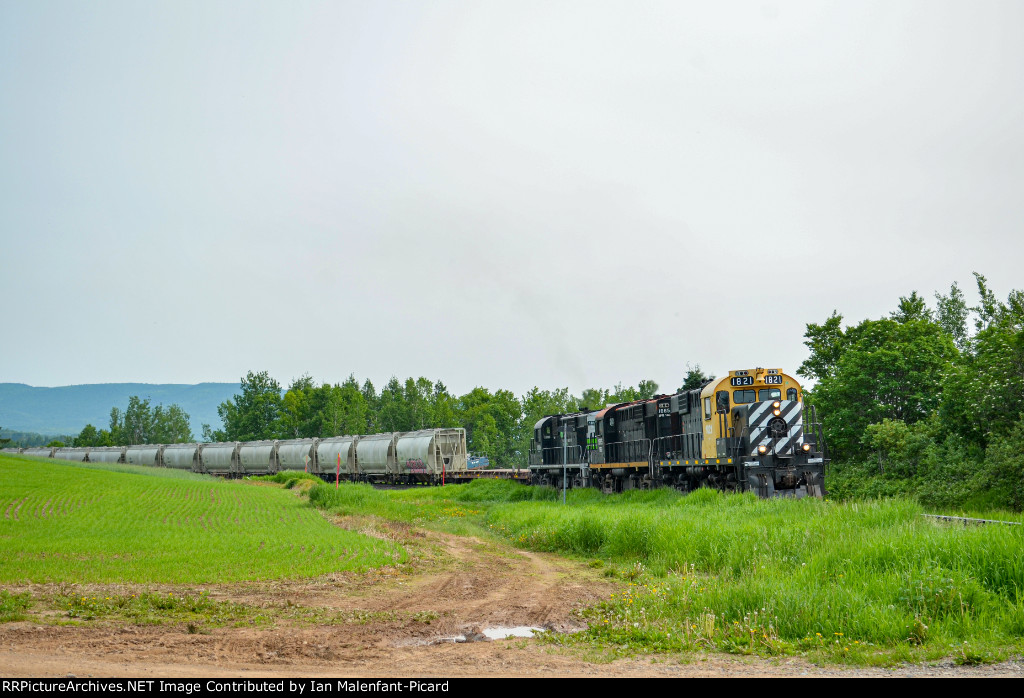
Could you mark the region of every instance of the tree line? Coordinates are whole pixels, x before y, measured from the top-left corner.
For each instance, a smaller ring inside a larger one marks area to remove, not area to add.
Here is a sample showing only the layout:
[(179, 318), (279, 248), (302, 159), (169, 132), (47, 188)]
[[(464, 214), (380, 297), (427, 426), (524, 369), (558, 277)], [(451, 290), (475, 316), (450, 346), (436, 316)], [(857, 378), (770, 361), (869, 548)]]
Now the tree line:
[(193, 440), (188, 414), (180, 406), (175, 404), (166, 408), (161, 404), (152, 407), (150, 399), (143, 399), (138, 396), (131, 396), (126, 409), (122, 410), (116, 406), (111, 409), (108, 429), (99, 429), (88, 423), (73, 441), (75, 447), (123, 446), (155, 443), (160, 444), (187, 443)]
[(902, 298), (888, 317), (846, 325), (836, 310), (823, 323), (808, 323), (804, 341), (811, 353), (797, 373), (817, 382), (804, 396), (817, 410), (835, 462), (829, 479), (832, 492), (839, 497), (910, 493), (927, 504), (987, 507), (1006, 506), (1021, 510), (1024, 499), (1024, 293), (1013, 289), (1004, 302), (996, 297), (984, 276), (975, 272), (978, 300), (972, 306), (955, 282), (946, 294), (936, 292), (933, 306), (915, 291)]
[[(543, 416), (577, 411), (583, 407), (597, 408), (610, 403), (647, 399), (657, 394), (658, 386), (653, 380), (642, 380), (638, 385), (588, 389), (576, 397), (565, 388), (545, 391), (536, 386), (519, 398), (510, 390), (477, 387), (460, 396), (452, 394), (443, 383), (423, 377), (402, 381), (393, 376), (379, 392), (369, 379), (360, 384), (353, 374), (341, 384), (317, 383), (308, 374), (292, 381), (286, 390), (266, 372), (250, 372), (241, 381), (241, 392), (217, 408), (223, 427), (215, 430), (204, 424), (202, 437), (207, 441), (249, 441), (269, 439), (289, 439), (455, 427), (465, 427), (469, 451), (486, 456), (495, 467), (519, 467), (527, 465), (532, 426)], [(698, 365), (688, 368), (681, 390), (697, 386), (709, 378)]]
[[(822, 422), (833, 463), (826, 483), (832, 495), (841, 498), (909, 493), (927, 504), (1022, 508), (1024, 504), (1024, 292), (1012, 290), (1005, 301), (996, 298), (983, 275), (976, 273), (977, 301), (972, 306), (955, 282), (946, 294), (936, 292), (932, 306), (915, 291), (899, 299), (895, 309), (885, 317), (848, 324), (837, 310), (821, 323), (808, 323), (804, 337), (809, 355), (796, 372), (808, 380), (804, 395)], [(223, 427), (215, 430), (203, 424), (204, 441), (221, 441), (306, 438), (461, 426), (466, 429), (469, 450), (499, 467), (526, 466), (533, 425), (543, 416), (652, 397), (659, 389), (653, 380), (609, 389), (588, 389), (576, 397), (565, 388), (546, 390), (535, 387), (520, 397), (508, 390), (478, 387), (456, 396), (439, 380), (392, 377), (379, 392), (369, 379), (359, 383), (354, 375), (341, 383), (318, 383), (306, 374), (284, 388), (266, 372), (250, 372), (242, 379), (240, 392), (217, 408)], [(87, 426), (74, 442), (81, 446), (191, 442), (187, 415), (177, 404), (167, 408), (133, 396), (126, 410), (112, 409), (108, 430)], [(712, 378), (698, 366), (689, 367), (680, 390), (691, 389)]]
[[(613, 389), (592, 388), (575, 397), (565, 388), (544, 391), (536, 387), (520, 398), (508, 390), (477, 387), (462, 396), (453, 395), (441, 381), (407, 378), (403, 383), (393, 376), (379, 393), (369, 379), (360, 384), (353, 375), (341, 384), (317, 383), (307, 374), (293, 381), (286, 390), (266, 372), (250, 372), (241, 381), (240, 392), (217, 407), (223, 425), (219, 430), (203, 424), (202, 439), (208, 442), (307, 438), (455, 427), (466, 428), (468, 449), (476, 455), (486, 455), (496, 467), (526, 466), (533, 425), (543, 416), (652, 397), (659, 390), (656, 382), (643, 379), (636, 387), (617, 385)], [(108, 429), (98, 429), (90, 423), (69, 442), (78, 447), (120, 446), (153, 443), (185, 443), (193, 441), (188, 414), (179, 406), (152, 405), (150, 400), (131, 395), (126, 409), (112, 407)], [(680, 390), (696, 387), (710, 378), (699, 366), (689, 367)], [(64, 446), (64, 442), (54, 441), (47, 445)]]

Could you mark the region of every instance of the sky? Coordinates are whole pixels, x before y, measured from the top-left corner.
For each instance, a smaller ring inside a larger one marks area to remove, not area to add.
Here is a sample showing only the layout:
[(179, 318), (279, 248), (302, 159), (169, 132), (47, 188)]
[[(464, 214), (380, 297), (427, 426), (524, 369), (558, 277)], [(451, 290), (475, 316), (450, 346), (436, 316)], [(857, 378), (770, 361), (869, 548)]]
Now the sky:
[(678, 388), (690, 363), (714, 374), (761, 365), (795, 371), (806, 356), (804, 328), (837, 310), (851, 323), (887, 315), (914, 289), (930, 300), (955, 282), (976, 302), (973, 271), (985, 274), (999, 298), (1024, 285), (1024, 4), (1017, 2), (674, 2), (438, 1), (295, 2), (5, 0), (0, 6), (0, 293), (3, 312), (0, 381), (45, 386), (108, 382), (194, 383), (236, 381), (249, 371), (267, 371), (284, 385), (307, 372), (319, 382), (427, 376), (460, 394), (478, 386), (513, 390), (604, 387), (653, 379), (667, 392)]

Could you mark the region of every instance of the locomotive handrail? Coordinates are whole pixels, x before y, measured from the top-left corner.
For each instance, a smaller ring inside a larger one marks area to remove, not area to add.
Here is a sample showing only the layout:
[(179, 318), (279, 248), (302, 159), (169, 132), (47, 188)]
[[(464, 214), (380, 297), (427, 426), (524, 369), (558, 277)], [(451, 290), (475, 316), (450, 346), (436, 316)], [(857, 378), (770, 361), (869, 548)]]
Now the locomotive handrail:
[[(689, 456), (683, 455), (685, 448), (685, 438), (692, 436), (692, 434), (677, 434), (655, 438), (654, 442), (659, 444), (658, 452), (660, 458), (662, 453), (674, 453), (678, 455), (665, 455), (666, 460), (682, 458), (691, 458), (700, 456)], [(671, 446), (667, 450), (660, 447), (667, 442)]]
[[(536, 465), (540, 466), (551, 465), (562, 465), (562, 456), (564, 449), (567, 457), (571, 454), (579, 459), (568, 463), (571, 464), (577, 464), (584, 463), (583, 456), (583, 447), (577, 444), (572, 446), (562, 447), (562, 446), (537, 449), (531, 448), (530, 455), (541, 455), (541, 462), (537, 463), (531, 462), (530, 465)], [(546, 452), (550, 452), (554, 457), (553, 462), (549, 463), (545, 463), (543, 457)]]
[[(618, 448), (612, 449), (612, 447), (626, 447), (636, 444), (647, 444), (646, 453), (643, 458), (650, 464), (652, 464), (653, 444), (652, 440), (647, 438), (626, 441), (605, 443), (605, 463), (633, 462), (628, 460), (610, 460), (607, 456), (611, 453), (621, 455)], [(627, 448), (627, 458), (629, 452)]]

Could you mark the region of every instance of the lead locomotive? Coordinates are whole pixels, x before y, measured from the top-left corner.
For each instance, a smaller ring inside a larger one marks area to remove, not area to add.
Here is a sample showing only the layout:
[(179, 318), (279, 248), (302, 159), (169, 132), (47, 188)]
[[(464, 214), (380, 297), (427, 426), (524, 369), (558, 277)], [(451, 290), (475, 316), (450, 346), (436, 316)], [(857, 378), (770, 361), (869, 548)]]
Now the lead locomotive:
[(646, 400), (610, 405), (598, 410), (544, 417), (535, 424), (530, 455), (531, 478), (534, 483), (558, 486), (577, 487), (596, 486), (607, 492), (670, 486), (686, 492), (703, 486), (728, 491), (752, 491), (765, 498), (779, 495), (824, 497), (825, 452), (820, 424), (814, 419), (814, 410), (805, 413), (801, 385), (780, 369), (731, 370), (727, 376), (704, 383), (700, 388)]

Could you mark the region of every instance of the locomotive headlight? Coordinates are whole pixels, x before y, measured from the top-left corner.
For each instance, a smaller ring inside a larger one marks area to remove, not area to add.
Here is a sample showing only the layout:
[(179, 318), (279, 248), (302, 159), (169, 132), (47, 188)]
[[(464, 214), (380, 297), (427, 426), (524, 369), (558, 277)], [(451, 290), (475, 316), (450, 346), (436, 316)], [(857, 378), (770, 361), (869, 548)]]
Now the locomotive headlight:
[(802, 450), (806, 452), (810, 451), (810, 444), (806, 443), (802, 445)]
[(773, 415), (777, 417), (781, 415), (781, 411), (779, 409), (775, 409), (773, 412)]
[(777, 410), (780, 408), (781, 404), (779, 401), (774, 401), (772, 407), (774, 408), (773, 409)]
[(767, 447), (764, 445), (760, 445), (759, 447), (758, 445), (758, 450), (759, 454), (765, 454), (767, 451)]

